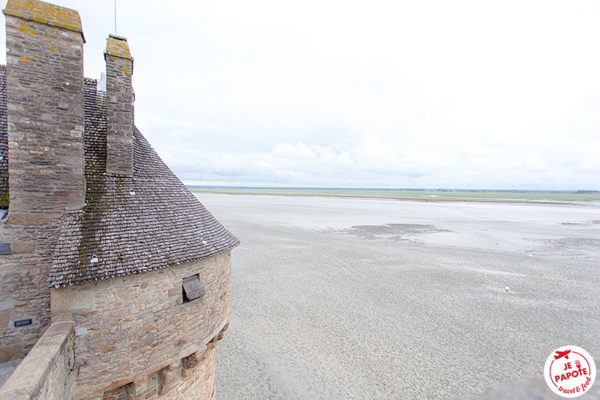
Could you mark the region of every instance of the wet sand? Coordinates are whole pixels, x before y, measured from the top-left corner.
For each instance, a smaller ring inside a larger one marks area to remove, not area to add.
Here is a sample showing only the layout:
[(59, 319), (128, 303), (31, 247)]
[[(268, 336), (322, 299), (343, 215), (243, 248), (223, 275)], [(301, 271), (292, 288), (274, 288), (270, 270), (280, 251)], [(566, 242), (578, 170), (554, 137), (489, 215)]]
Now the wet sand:
[(598, 358), (600, 351), (600, 205), (555, 205), (484, 203), (432, 203), (369, 199), (228, 195), (201, 193), (196, 195), (243, 243), (233, 251), (231, 324), (217, 350), (217, 399), (448, 399), (479, 394), (494, 384), (517, 382), (541, 374), (546, 358), (554, 348), (568, 344), (579, 345)]

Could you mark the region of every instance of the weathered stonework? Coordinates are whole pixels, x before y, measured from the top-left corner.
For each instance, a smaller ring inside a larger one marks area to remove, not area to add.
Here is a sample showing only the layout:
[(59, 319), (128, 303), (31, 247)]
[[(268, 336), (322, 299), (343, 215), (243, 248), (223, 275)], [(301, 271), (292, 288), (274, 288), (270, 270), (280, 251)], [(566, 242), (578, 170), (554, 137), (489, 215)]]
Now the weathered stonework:
[[(10, 212), (12, 216), (18, 213), (47, 212), (53, 210), (70, 210), (82, 208), (84, 201), (84, 164), (83, 139), (84, 119), (83, 96), (83, 37), (81, 32), (67, 29), (46, 23), (33, 12), (39, 8), (27, 2), (13, 0), (8, 2), (5, 12), (7, 48), (7, 99), (8, 121)], [(65, 25), (73, 25), (74, 14), (54, 5), (57, 15), (68, 15)]]
[[(9, 0), (4, 11), (6, 17), (7, 71), (5, 92), (7, 108), (8, 152), (10, 160), (8, 170), (10, 200), (8, 221), (0, 225), (0, 242), (10, 243), (12, 254), (1, 256), (2, 266), (0, 273), (0, 316), (0, 361), (21, 358), (42, 334), (50, 322), (50, 295), (47, 279), (57, 238), (58, 222), (64, 211), (82, 207), (84, 199), (83, 134), (83, 39), (78, 12), (46, 3)], [(32, 325), (15, 328), (14, 321), (32, 318)]]
[[(57, 221), (60, 214), (49, 214), (35, 213), (23, 220), (26, 214), (21, 214), (19, 219), (15, 218), (11, 219), (6, 223), (0, 225), (0, 241), (11, 243), (11, 254), (0, 256), (1, 265), (0, 272), (0, 317), (0, 362), (22, 358), (35, 343), (50, 323), (50, 292), (47, 279), (51, 264), (59, 228)], [(13, 326), (16, 320), (32, 319), (32, 325), (18, 327)]]
[[(79, 372), (74, 399), (103, 398), (100, 396), (117, 396), (113, 393), (132, 390), (136, 398), (159, 398), (172, 399), (211, 398), (214, 386), (214, 343), (206, 347), (226, 326), (230, 311), (230, 253), (225, 253), (201, 261), (167, 269), (91, 283), (52, 289), (52, 318), (70, 317), (75, 321), (77, 329), (77, 367)], [(183, 303), (183, 279), (198, 274), (206, 292), (202, 298)], [(186, 397), (185, 393), (190, 390), (202, 394), (195, 397)], [(198, 375), (207, 376), (208, 381)]]
[(105, 53), (106, 69), (107, 99), (107, 151), (106, 172), (112, 175), (133, 176), (133, 153), (132, 146), (133, 124), (133, 109), (134, 95), (132, 87), (133, 61), (126, 39), (111, 34), (108, 39)]
[[(174, 400), (206, 400), (213, 399), (215, 394), (215, 343), (210, 343), (204, 352), (197, 356), (198, 361), (190, 367), (183, 362), (177, 362), (135, 383), (128, 384), (104, 393), (102, 400), (144, 399), (153, 400), (165, 399)], [(165, 375), (171, 380), (165, 383)]]

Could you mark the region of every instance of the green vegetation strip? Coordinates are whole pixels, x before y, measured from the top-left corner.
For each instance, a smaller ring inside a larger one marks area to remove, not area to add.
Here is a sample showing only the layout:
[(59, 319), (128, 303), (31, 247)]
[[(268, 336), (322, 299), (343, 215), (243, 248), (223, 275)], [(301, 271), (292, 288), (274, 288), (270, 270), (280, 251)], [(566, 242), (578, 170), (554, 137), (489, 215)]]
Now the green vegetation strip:
[(376, 198), (384, 198), (406, 200), (435, 201), (468, 201), (491, 202), (551, 202), (574, 201), (600, 201), (600, 192), (544, 192), (540, 191), (524, 192), (498, 191), (475, 191), (415, 190), (390, 190), (368, 189), (339, 189), (297, 188), (230, 188), (222, 187), (206, 188), (193, 187), (189, 189), (194, 192), (203, 192), (229, 194), (279, 195), (312, 196), (347, 197)]

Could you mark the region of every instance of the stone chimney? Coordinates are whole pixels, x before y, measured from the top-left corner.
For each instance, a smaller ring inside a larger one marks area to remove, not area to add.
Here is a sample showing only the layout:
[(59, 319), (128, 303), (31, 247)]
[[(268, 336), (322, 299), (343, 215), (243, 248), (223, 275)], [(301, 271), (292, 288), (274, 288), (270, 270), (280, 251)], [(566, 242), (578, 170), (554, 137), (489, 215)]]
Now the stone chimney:
[(36, 0), (8, 0), (4, 13), (6, 18), (7, 76), (7, 101), (10, 208), (11, 216), (15, 213), (62, 211), (83, 208), (85, 193), (83, 132), (84, 128), (83, 83), (83, 47), (84, 39), (79, 15), (76, 11)]
[(133, 173), (133, 152), (132, 148), (133, 132), (134, 109), (133, 105), (134, 97), (132, 85), (133, 59), (126, 39), (115, 35), (110, 35), (107, 40), (105, 55), (106, 67), (106, 91), (107, 101), (106, 105), (107, 115), (107, 153), (106, 170), (107, 174), (131, 177)]

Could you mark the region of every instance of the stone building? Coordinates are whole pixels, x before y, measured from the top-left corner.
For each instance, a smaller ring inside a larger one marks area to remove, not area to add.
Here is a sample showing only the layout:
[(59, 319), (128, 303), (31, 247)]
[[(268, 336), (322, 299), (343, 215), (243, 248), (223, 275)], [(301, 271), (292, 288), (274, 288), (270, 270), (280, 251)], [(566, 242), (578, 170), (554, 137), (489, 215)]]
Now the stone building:
[(23, 359), (0, 391), (0, 398), (97, 399), (180, 399), (213, 398), (215, 345), (228, 325), (230, 309), (230, 252), (239, 242), (203, 206), (166, 166), (134, 124), (133, 59), (126, 39), (110, 34), (106, 47), (106, 91), (99, 90), (96, 80), (83, 78), (83, 33), (78, 12), (36, 0), (9, 0), (3, 12), (6, 18), (7, 66), (0, 70), (0, 362)]

